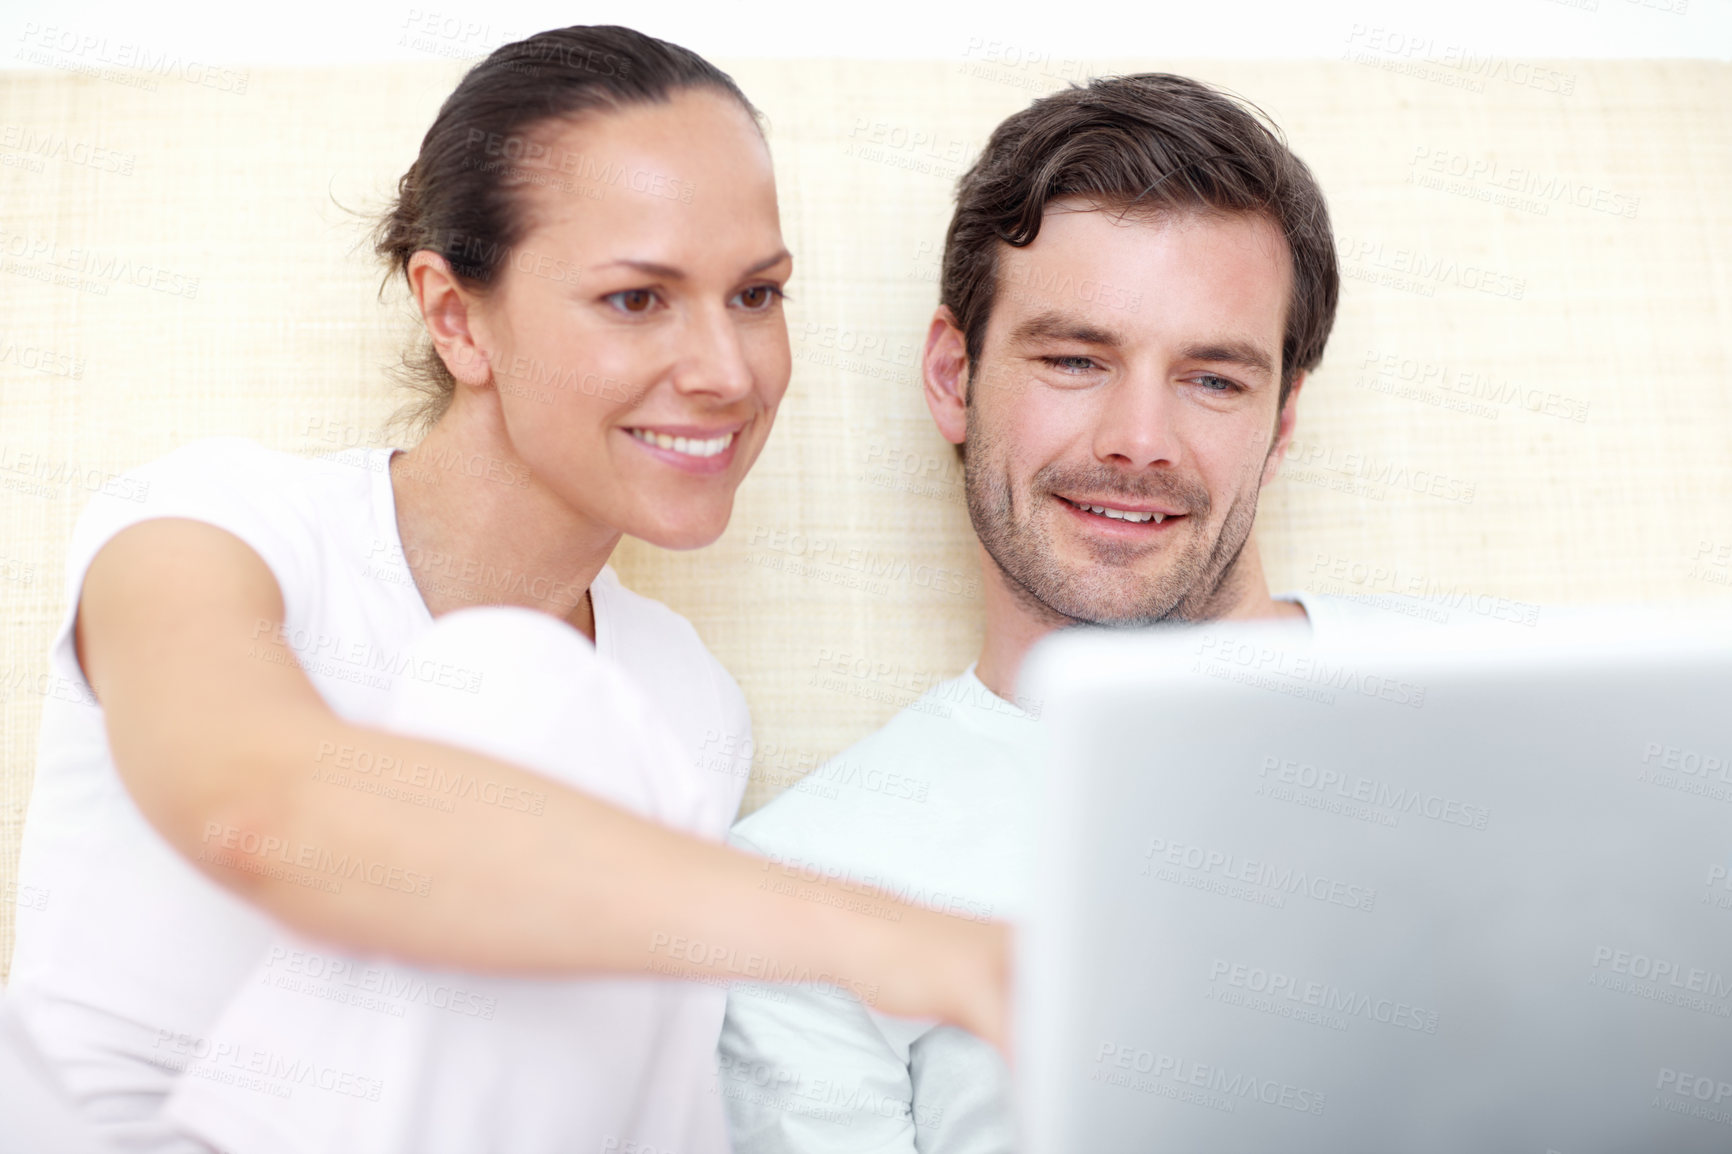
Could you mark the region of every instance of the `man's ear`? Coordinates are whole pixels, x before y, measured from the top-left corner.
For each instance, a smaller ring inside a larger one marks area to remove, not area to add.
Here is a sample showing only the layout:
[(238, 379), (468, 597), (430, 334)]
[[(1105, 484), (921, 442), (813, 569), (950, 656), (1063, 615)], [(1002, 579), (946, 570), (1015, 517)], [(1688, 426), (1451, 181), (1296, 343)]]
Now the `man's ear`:
[(410, 287), (436, 351), (454, 378), (462, 385), (477, 387), (485, 386), (491, 379), (491, 369), (485, 346), (487, 333), (473, 307), (476, 298), (460, 284), (444, 257), (423, 249), (412, 255), (407, 268)]
[(937, 310), (931, 323), (923, 352), (922, 365), (925, 399), (940, 433), (953, 444), (962, 444), (966, 434), (966, 394), (968, 371), (965, 336), (951, 311), (942, 304)]
[(1261, 483), (1265, 486), (1272, 482), (1291, 441), (1296, 424), (1296, 406), (1307, 375), (1301, 372), (1295, 377), (1279, 415), (1275, 437), (1265, 463)]

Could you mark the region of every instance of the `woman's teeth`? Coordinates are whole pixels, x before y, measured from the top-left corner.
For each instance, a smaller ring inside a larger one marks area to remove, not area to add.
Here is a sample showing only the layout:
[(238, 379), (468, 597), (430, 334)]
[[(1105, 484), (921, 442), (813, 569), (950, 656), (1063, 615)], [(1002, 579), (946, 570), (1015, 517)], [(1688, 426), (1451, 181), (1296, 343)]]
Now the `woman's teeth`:
[(730, 433), (719, 437), (703, 440), (692, 438), (671, 436), (642, 429), (629, 429), (630, 434), (642, 441), (660, 448), (702, 458), (713, 457), (728, 448), (736, 434)]

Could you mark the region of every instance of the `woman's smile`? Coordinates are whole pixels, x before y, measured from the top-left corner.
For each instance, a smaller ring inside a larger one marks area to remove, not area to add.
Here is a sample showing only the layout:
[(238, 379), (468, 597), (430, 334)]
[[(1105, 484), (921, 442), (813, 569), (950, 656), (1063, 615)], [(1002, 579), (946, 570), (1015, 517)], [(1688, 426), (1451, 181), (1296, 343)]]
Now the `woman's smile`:
[(682, 426), (627, 427), (624, 431), (656, 460), (694, 474), (714, 474), (723, 472), (731, 465), (740, 430), (744, 427), (742, 423), (720, 429)]

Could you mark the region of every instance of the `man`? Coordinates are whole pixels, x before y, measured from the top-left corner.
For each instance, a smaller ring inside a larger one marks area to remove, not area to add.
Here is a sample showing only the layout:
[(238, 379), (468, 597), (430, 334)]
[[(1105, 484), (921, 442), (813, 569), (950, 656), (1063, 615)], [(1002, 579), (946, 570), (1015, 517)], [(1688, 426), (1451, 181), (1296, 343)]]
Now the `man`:
[[(1260, 488), (1271, 480), (1292, 434), (1301, 384), (1321, 358), (1336, 306), (1339, 275), (1325, 203), (1310, 173), (1262, 123), (1228, 97), (1187, 78), (1154, 74), (1102, 80), (1045, 97), (1001, 124), (961, 186), (943, 257), (941, 300), (923, 351), (924, 393), (940, 432), (963, 452), (967, 503), (982, 551), (986, 629), (980, 659), (839, 757), (862, 776), (894, 774), (911, 787), (839, 796), (793, 789), (735, 826), (734, 844), (772, 859), (766, 874), (830, 871), (954, 913), (997, 919), (1017, 913), (1030, 841), (1037, 768), (1028, 753), (1037, 720), (1014, 702), (1018, 666), (1041, 635), (1079, 622), (1124, 625), (1226, 618), (1290, 618), (1322, 631), (1355, 612), (1349, 605), (1307, 595), (1271, 597), (1252, 533)], [(878, 1015), (841, 991), (738, 986), (731, 995), (719, 1060), (736, 1152), (1007, 1151), (1015, 1144), (1003, 1061), (964, 1031)]]

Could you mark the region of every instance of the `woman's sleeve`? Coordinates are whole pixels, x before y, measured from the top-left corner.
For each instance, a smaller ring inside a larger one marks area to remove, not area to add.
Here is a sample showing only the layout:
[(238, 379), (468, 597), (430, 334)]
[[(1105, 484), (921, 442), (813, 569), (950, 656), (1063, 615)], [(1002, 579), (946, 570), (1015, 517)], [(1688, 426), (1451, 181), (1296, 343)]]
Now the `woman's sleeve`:
[(120, 475), (103, 478), (76, 522), (66, 551), (66, 607), (51, 647), (51, 659), (90, 690), (72, 653), (73, 628), (84, 578), (97, 553), (117, 534), (135, 524), (158, 518), (182, 518), (208, 523), (237, 537), (260, 557), (276, 579), (284, 599), (286, 615), (293, 616), (306, 589), (312, 542), (301, 510), (296, 507), (293, 488), (294, 468), (305, 464), (241, 438), (225, 437), (194, 441), (154, 461)]

